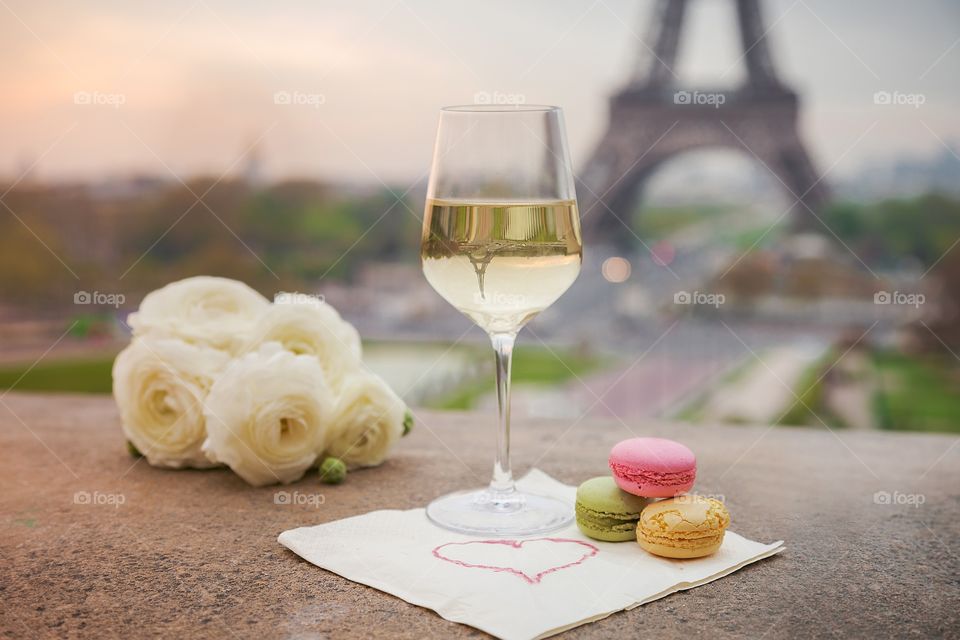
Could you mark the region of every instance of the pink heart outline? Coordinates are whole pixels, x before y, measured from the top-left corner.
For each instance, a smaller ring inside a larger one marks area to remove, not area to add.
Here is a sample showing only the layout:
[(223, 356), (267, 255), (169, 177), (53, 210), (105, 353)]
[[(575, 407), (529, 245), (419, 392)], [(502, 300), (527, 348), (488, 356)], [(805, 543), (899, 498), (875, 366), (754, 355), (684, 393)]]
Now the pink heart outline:
[[(449, 542), (438, 546), (431, 551), (436, 558), (466, 568), (476, 568), (490, 570), (496, 572), (508, 572), (521, 578), (529, 584), (539, 584), (542, 578), (548, 574), (581, 564), (586, 560), (597, 555), (600, 550), (594, 545), (580, 540), (559, 538), (537, 538), (524, 540), (506, 539), (480, 540), (461, 542)], [(590, 549), (576, 561), (562, 565), (549, 568), (536, 574), (532, 577), (520, 570), (513, 567), (502, 567), (490, 565), (473, 564), (447, 557), (441, 553), (441, 549), (448, 546), (463, 546), (477, 544), (494, 544), (507, 545), (519, 550), (526, 542), (545, 541), (555, 543), (573, 543)]]

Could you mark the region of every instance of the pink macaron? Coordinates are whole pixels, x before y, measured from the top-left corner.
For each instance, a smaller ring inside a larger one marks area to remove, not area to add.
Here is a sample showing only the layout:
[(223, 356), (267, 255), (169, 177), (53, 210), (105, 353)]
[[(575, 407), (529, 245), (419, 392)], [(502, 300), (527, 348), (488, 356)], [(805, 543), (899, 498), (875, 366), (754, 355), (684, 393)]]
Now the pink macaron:
[(608, 460), (615, 482), (622, 490), (638, 496), (654, 498), (666, 498), (687, 492), (692, 488), (696, 475), (696, 457), (689, 448), (673, 440), (658, 438), (644, 437), (624, 440), (613, 447)]

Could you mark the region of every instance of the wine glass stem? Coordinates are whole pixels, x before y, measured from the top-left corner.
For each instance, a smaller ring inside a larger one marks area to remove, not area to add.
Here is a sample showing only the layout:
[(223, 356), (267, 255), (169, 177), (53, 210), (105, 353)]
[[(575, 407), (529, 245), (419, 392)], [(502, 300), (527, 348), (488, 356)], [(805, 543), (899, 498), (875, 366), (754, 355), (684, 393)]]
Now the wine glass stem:
[(497, 447), (492, 479), (489, 489), (492, 493), (503, 494), (513, 493), (515, 489), (510, 460), (510, 425), (511, 373), (512, 353), (517, 333), (492, 333), (490, 337), (496, 356), (496, 378), (499, 414), (499, 422), (497, 432)]

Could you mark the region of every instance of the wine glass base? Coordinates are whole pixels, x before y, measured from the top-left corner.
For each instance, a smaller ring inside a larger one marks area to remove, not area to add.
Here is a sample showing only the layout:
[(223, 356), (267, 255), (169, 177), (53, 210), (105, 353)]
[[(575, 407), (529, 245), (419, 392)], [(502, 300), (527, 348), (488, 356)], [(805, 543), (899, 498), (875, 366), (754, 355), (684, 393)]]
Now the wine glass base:
[(574, 511), (572, 505), (554, 498), (514, 491), (502, 493), (481, 489), (457, 492), (441, 496), (430, 503), (425, 510), (428, 518), (437, 525), (456, 532), (471, 535), (501, 537), (536, 535), (556, 530), (574, 522)]

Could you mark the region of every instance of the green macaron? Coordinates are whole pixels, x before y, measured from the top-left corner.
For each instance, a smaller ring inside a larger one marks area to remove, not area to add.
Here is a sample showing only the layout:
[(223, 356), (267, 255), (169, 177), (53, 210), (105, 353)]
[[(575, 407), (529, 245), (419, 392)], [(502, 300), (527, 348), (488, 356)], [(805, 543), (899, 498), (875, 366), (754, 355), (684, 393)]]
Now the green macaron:
[(591, 478), (580, 485), (577, 491), (575, 510), (577, 526), (585, 535), (598, 540), (612, 542), (632, 541), (636, 539), (636, 528), (641, 511), (653, 500), (632, 495), (621, 490), (610, 476)]

